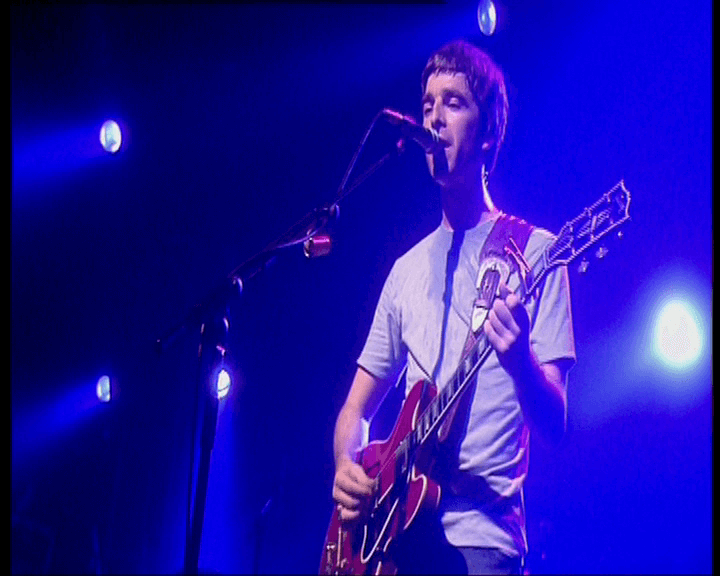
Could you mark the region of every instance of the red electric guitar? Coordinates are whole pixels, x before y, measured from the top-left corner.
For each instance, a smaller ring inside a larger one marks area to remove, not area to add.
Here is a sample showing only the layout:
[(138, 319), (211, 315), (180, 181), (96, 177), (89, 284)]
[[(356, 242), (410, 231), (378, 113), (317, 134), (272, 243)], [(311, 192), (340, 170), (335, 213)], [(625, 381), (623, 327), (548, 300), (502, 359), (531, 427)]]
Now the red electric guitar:
[[(413, 386), (404, 402), (392, 432), (387, 440), (371, 442), (357, 453), (357, 460), (370, 478), (374, 479), (377, 488), (364, 521), (346, 525), (341, 523), (337, 509), (333, 512), (327, 534), (320, 564), (319, 574), (395, 574), (397, 570), (392, 557), (392, 543), (408, 528), (423, 509), (432, 509), (438, 507), (441, 491), (440, 484), (432, 478), (433, 463), (439, 428), (492, 350), (483, 332), (479, 331), (476, 342), (463, 357), (458, 369), (439, 395), (432, 383), (420, 381)], [(595, 203), (562, 227), (556, 240), (546, 248), (532, 269), (521, 275), (519, 294), (523, 303), (529, 301), (547, 273), (555, 267), (567, 265), (629, 219), (630, 194), (621, 181)], [(595, 255), (603, 258), (607, 250), (601, 245)], [(583, 260), (579, 270), (584, 273), (588, 262)]]

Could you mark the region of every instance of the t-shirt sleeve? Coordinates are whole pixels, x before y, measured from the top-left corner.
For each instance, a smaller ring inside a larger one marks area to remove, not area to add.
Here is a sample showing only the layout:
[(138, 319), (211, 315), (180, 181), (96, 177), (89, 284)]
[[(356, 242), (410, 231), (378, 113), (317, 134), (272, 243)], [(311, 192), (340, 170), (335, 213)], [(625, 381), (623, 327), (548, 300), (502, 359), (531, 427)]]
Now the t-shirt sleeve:
[(357, 364), (376, 378), (380, 380), (387, 380), (395, 376), (405, 362), (407, 350), (402, 340), (401, 319), (401, 309), (399, 305), (399, 280), (396, 262), (384, 284), (376, 309), (369, 333), (363, 349), (358, 359)]
[(572, 318), (569, 281), (567, 267), (561, 266), (550, 271), (541, 285), (541, 291), (539, 299), (534, 308), (530, 338), (531, 345), (540, 363), (545, 363), (562, 359), (569, 360), (569, 368), (575, 363), (576, 358)]

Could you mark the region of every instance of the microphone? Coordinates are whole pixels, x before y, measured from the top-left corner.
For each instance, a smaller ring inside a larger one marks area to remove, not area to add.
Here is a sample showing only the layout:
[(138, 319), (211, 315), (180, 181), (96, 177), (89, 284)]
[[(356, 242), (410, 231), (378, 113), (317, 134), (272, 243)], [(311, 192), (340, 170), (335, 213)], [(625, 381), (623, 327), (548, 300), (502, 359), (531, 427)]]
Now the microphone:
[(404, 136), (413, 140), (421, 146), (426, 153), (430, 154), (441, 151), (445, 148), (448, 143), (440, 138), (439, 134), (433, 129), (426, 128), (419, 124), (411, 117), (390, 109), (386, 108), (382, 112), (383, 114), (391, 124), (399, 126)]

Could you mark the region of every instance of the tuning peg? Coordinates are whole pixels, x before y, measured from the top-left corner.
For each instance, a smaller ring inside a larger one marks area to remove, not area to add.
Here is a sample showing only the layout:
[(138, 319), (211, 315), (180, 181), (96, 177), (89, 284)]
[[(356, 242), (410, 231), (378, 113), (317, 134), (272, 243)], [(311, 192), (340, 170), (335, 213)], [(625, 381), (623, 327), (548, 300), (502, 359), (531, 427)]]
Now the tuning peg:
[(589, 263), (587, 259), (583, 258), (579, 265), (578, 270), (580, 274), (584, 274), (587, 270), (589, 266)]
[(600, 245), (602, 246), (599, 246), (595, 253), (595, 255), (598, 259), (602, 259), (608, 253), (608, 249), (604, 246)]

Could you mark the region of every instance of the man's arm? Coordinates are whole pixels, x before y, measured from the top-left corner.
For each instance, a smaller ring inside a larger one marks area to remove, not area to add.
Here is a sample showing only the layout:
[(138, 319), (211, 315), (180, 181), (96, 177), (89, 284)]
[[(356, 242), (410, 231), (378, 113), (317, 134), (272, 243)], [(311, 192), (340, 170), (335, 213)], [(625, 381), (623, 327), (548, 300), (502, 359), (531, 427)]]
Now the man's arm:
[(334, 439), (334, 451), (336, 471), (333, 488), (333, 498), (340, 506), (340, 517), (342, 521), (350, 521), (359, 517), (363, 506), (372, 492), (374, 483), (365, 473), (362, 467), (354, 461), (354, 455), (362, 441), (362, 418), (369, 419), (378, 407), (387, 388), (377, 379), (359, 366), (345, 402), (339, 413), (335, 426)]
[(522, 410), (531, 430), (535, 432), (550, 446), (558, 445), (565, 432), (567, 417), (567, 408), (566, 381), (568, 365), (561, 361), (540, 364), (530, 346), (529, 339), (529, 317), (516, 294), (511, 293), (503, 283), (500, 292), (500, 298), (496, 299), (484, 325), (484, 330), (491, 344), (495, 348), (500, 362), (514, 380)]
[(516, 385), (516, 389), (522, 410), (531, 430), (535, 432), (548, 446), (556, 446), (561, 440), (566, 430), (567, 416), (567, 399), (565, 381), (568, 371), (562, 362), (551, 362), (540, 364), (532, 351), (525, 365), (518, 366), (511, 374)]

